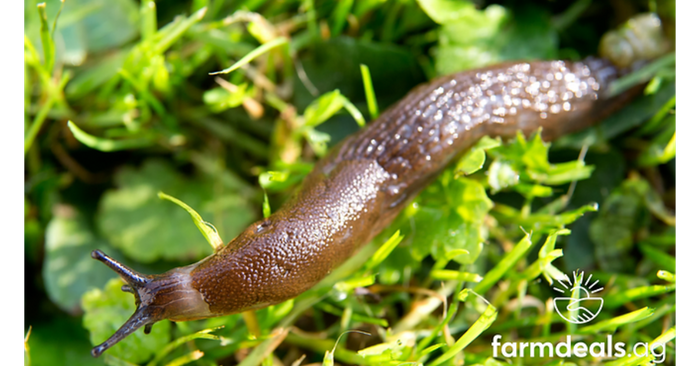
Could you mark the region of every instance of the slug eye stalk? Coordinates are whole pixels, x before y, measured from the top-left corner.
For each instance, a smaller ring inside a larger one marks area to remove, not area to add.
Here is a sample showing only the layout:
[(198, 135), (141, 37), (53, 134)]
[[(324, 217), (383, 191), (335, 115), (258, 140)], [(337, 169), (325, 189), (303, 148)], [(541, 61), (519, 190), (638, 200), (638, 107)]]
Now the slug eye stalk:
[(146, 334), (150, 333), (152, 324), (159, 320), (157, 308), (149, 306), (153, 297), (148, 286), (153, 280), (153, 276), (145, 276), (127, 267), (105, 254), (99, 250), (94, 250), (91, 254), (92, 258), (96, 259), (104, 263), (118, 274), (127, 284), (121, 287), (122, 291), (134, 294), (137, 308), (133, 315), (107, 340), (93, 349), (91, 353), (94, 357), (98, 357), (105, 351), (141, 327), (145, 326), (144, 331)]
[(94, 250), (91, 254), (92, 258), (99, 260), (116, 272), (127, 283), (131, 290), (127, 290), (122, 286), (122, 291), (129, 292), (135, 288), (143, 287), (151, 279), (125, 266), (99, 250)]

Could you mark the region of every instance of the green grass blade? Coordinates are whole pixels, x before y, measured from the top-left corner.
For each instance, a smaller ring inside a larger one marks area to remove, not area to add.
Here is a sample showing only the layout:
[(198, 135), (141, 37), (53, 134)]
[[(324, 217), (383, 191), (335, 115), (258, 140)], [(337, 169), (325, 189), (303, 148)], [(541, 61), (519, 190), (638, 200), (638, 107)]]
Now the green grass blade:
[(74, 137), (87, 146), (103, 152), (110, 152), (129, 149), (133, 149), (147, 147), (154, 144), (153, 140), (146, 138), (138, 138), (123, 140), (110, 140), (93, 136), (85, 132), (75, 125), (72, 121), (68, 121), (68, 126)]
[(437, 336), (439, 332), (443, 331), (446, 324), (451, 320), (458, 309), (458, 302), (452, 302), (448, 308), (447, 312), (445, 316), (440, 323), (435, 326), (429, 335), (421, 340), (418, 344), (416, 349), (416, 353), (421, 354), (421, 356), (428, 354), (434, 350), (433, 346), (427, 347), (432, 341)]
[(466, 347), (478, 336), (491, 326), (490, 325), (497, 319), (498, 311), (492, 305), (488, 305), (486, 309), (473, 325), (457, 340), (453, 346), (448, 349), (445, 353), (432, 362), (427, 365), (431, 366), (437, 366), (449, 360)]
[(162, 54), (176, 41), (181, 38), (184, 33), (193, 25), (198, 22), (203, 18), (207, 10), (206, 6), (193, 14), (184, 21), (178, 24), (173, 28), (168, 30), (168, 32), (164, 34), (160, 38), (158, 42), (155, 46), (155, 54)]
[(354, 0), (340, 0), (336, 6), (331, 16), (333, 21), (332, 22), (332, 27), (331, 32), (332, 36), (336, 36), (341, 33), (345, 24), (347, 16), (353, 6)]
[(65, 0), (60, 0), (61, 2), (60, 7), (58, 11), (56, 17), (55, 15), (53, 26), (51, 32), (51, 38), (53, 39), (55, 32), (57, 28), (57, 24), (65, 3)]
[(364, 127), (366, 123), (366, 122), (360, 111), (357, 108), (350, 100), (343, 96), (342, 97), (342, 102), (343, 106), (350, 114), (356, 122), (360, 127)]
[(432, 270), (430, 273), (430, 277), (436, 280), (442, 281), (455, 280), (469, 282), (479, 282), (483, 280), (481, 276), (477, 274), (452, 270), (447, 270), (442, 269), (438, 270)]
[(366, 65), (362, 64), (360, 66), (365, 94), (366, 96), (368, 108), (370, 115), (371, 119), (376, 119), (378, 115), (378, 110), (375, 92), (374, 91), (369, 68)]
[(204, 352), (197, 350), (191, 352), (177, 358), (165, 365), (168, 366), (179, 366), (184, 365), (197, 360), (204, 356)]
[(623, 325), (636, 322), (647, 318), (653, 315), (656, 309), (645, 307), (644, 308), (610, 319), (601, 321), (593, 325), (586, 326), (579, 329), (579, 334), (590, 334), (599, 333), (605, 331), (613, 331)]
[(640, 249), (646, 258), (653, 262), (657, 264), (663, 269), (669, 271), (676, 271), (676, 260), (674, 256), (672, 256), (661, 250), (660, 250), (653, 246), (648, 244), (641, 244)]
[(156, 5), (154, 1), (142, 0), (141, 5), (140, 12), (141, 20), (140, 24), (141, 36), (143, 42), (153, 37), (157, 32), (157, 22)]
[(649, 80), (660, 70), (669, 67), (674, 64), (676, 60), (675, 52), (661, 57), (637, 71), (631, 73), (622, 77), (619, 79), (612, 82), (607, 93), (607, 97), (612, 97), (622, 93), (632, 87), (643, 83)]
[(667, 343), (675, 339), (676, 337), (676, 327), (674, 326), (653, 340), (650, 344), (651, 348), (655, 348), (654, 345), (659, 345)]
[(486, 274), (481, 282), (475, 286), (474, 291), (478, 294), (482, 295), (487, 291), (513, 267), (517, 262), (527, 254), (532, 245), (529, 234), (527, 234), (514, 248), (502, 258), (497, 265)]
[(51, 96), (49, 97), (42, 106), (32, 122), (25, 138), (24, 147), (24, 152), (26, 156), (40, 130), (49, 112), (55, 103), (55, 99)]
[(52, 73), (55, 60), (55, 47), (51, 33), (48, 23), (46, 9), (46, 3), (41, 3), (37, 5), (37, 7), (39, 13), (41, 26), (40, 27), (40, 35), (43, 49), (44, 53), (44, 67), (46, 71), (50, 74)]
[(676, 107), (676, 96), (674, 95), (654, 114), (652, 118), (642, 126), (639, 129), (637, 133), (638, 135), (642, 135), (650, 133), (656, 130), (660, 127), (666, 116), (670, 113), (672, 108)]
[(220, 329), (224, 327), (222, 325), (221, 327), (206, 329), (181, 337), (173, 341), (161, 349), (147, 365), (148, 366), (155, 366), (163, 359), (175, 349), (183, 344), (196, 339), (205, 339), (216, 340), (224, 342), (224, 338), (217, 335), (209, 334), (212, 332)]
[(287, 38), (283, 37), (279, 37), (271, 41), (261, 45), (246, 55), (230, 67), (226, 69), (210, 73), (208, 74), (211, 75), (227, 74), (239, 68), (244, 65), (250, 63), (254, 59), (270, 50), (288, 43)]
[(385, 260), (388, 256), (396, 247), (400, 243), (405, 236), (401, 235), (399, 230), (397, 230), (372, 256), (366, 265), (366, 269), (371, 269), (375, 267)]
[(671, 284), (669, 285), (656, 285), (633, 288), (611, 296), (607, 297), (605, 301), (606, 306), (613, 308), (618, 307), (626, 303), (645, 298), (651, 297), (670, 292), (675, 290), (675, 284)]
[(673, 273), (663, 270), (659, 270), (657, 273), (657, 277), (661, 279), (665, 280), (669, 282), (674, 283), (676, 282), (676, 275)]

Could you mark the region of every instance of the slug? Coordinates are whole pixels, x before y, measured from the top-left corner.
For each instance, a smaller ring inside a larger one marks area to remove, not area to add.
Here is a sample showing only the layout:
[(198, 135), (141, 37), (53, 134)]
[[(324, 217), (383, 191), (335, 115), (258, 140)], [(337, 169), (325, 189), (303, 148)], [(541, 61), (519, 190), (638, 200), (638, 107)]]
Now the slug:
[(606, 59), (590, 58), (579, 62), (560, 61), (512, 62), (441, 77), (417, 87), (367, 127), (348, 137), (317, 163), (294, 197), (268, 218), (253, 224), (216, 253), (196, 263), (155, 275), (143, 275), (128, 268), (98, 250), (92, 251), (92, 257), (101, 261), (119, 274), (126, 284), (122, 289), (135, 295), (137, 310), (115, 334), (92, 350), (93, 356), (97, 356), (142, 326), (149, 332), (153, 323), (162, 320), (182, 321), (221, 316), (276, 304), (297, 296), (318, 282), (388, 225), (406, 205), (452, 161), (483, 136), (510, 138), (519, 130), (528, 135), (541, 127), (543, 138), (549, 140), (593, 124), (614, 111), (635, 95), (639, 88), (612, 98), (606, 97), (606, 89), (624, 72)]

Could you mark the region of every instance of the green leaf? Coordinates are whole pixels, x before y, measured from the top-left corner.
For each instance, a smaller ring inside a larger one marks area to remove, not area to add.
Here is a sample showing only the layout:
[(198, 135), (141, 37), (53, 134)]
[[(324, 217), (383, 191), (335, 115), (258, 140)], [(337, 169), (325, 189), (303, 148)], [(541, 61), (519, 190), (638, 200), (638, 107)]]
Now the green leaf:
[(590, 177), (595, 167), (591, 165), (587, 165), (582, 161), (576, 160), (571, 162), (556, 164), (552, 164), (548, 167), (546, 175), (536, 176), (532, 177), (545, 184), (550, 185), (558, 185), (575, 181), (587, 179)]
[(86, 40), (86, 44), (89, 52), (98, 52), (116, 47), (124, 44), (129, 41), (134, 39), (138, 33), (138, 27), (139, 9), (135, 2), (126, 0), (99, 0), (96, 2), (93, 0), (82, 0), (74, 1), (68, 0), (62, 16), (65, 22), (73, 10), (79, 11), (81, 7), (95, 5), (94, 11), (84, 17), (81, 23)]
[(521, 184), (517, 184), (512, 188), (527, 198), (540, 197), (547, 197), (552, 196), (553, 190), (551, 187), (535, 184), (519, 183)]
[(162, 199), (168, 200), (178, 205), (187, 211), (190, 215), (194, 223), (215, 251), (222, 249), (224, 244), (215, 227), (211, 224), (203, 220), (197, 212), (185, 203), (177, 199), (162, 192), (158, 192), (158, 197)]
[(551, 264), (554, 260), (563, 256), (563, 251), (560, 249), (555, 249), (555, 246), (558, 235), (569, 235), (571, 230), (565, 229), (561, 229), (559, 230), (553, 230), (546, 239), (538, 254), (538, 259), (519, 275), (519, 277), (524, 278), (528, 281), (532, 281), (537, 277), (542, 274), (549, 283), (552, 284), (554, 278), (563, 278), (564, 275), (561, 271)]
[(602, 268), (607, 271), (620, 270), (628, 266), (632, 266), (631, 258), (627, 255), (633, 247), (636, 233), (640, 228), (646, 227), (653, 215), (663, 221), (668, 225), (675, 225), (675, 218), (664, 205), (663, 201), (646, 180), (635, 175), (625, 181), (608, 196), (602, 206), (600, 214), (591, 224), (589, 231), (590, 237), (595, 245), (595, 254)]
[(50, 299), (66, 312), (75, 313), (79, 308), (80, 299), (84, 292), (91, 288), (102, 287), (114, 274), (109, 271), (103, 271), (101, 263), (92, 259), (89, 254), (93, 249), (105, 249), (106, 243), (101, 239), (97, 238), (91, 230), (86, 218), (72, 206), (59, 205), (54, 208), (54, 216), (47, 226), (44, 263), (42, 270), (42, 276)]
[(482, 168), (485, 162), (486, 158), (485, 150), (497, 147), (502, 144), (500, 139), (493, 139), (488, 136), (484, 136), (473, 146), (471, 147), (470, 151), (460, 158), (455, 169), (455, 174), (468, 175), (472, 174)]
[(247, 82), (237, 86), (235, 92), (219, 87), (206, 91), (203, 95), (203, 100), (205, 104), (209, 105), (213, 112), (218, 113), (241, 105), (246, 95), (247, 87)]
[(314, 127), (319, 125), (327, 120), (339, 111), (343, 106), (343, 97), (338, 89), (335, 90), (322, 95), (308, 107), (305, 110), (303, 115), (306, 126)]
[(439, 24), (443, 24), (468, 19), (478, 17), (479, 13), (476, 9), (473, 3), (467, 1), (451, 0), (418, 0), (418, 3), (428, 16), (434, 21)]
[(511, 223), (527, 230), (531, 230), (534, 233), (548, 233), (554, 229), (560, 229), (567, 225), (572, 223), (587, 212), (593, 212), (598, 210), (597, 204), (594, 203), (585, 205), (573, 210), (563, 212), (559, 214), (543, 213), (539, 212), (523, 217), (520, 211), (515, 210), (504, 205), (498, 205), (494, 211), (495, 216), (498, 214), (499, 221)]
[(152, 262), (158, 259), (185, 261), (197, 260), (211, 253), (211, 249), (192, 222), (191, 216), (187, 212), (158, 199), (157, 192), (166, 191), (195, 207), (202, 217), (216, 226), (221, 237), (227, 240), (238, 234), (254, 217), (253, 211), (239, 195), (230, 191), (217, 192), (210, 178), (202, 179), (186, 179), (161, 160), (148, 160), (138, 169), (128, 167), (117, 173), (116, 180), (117, 189), (108, 191), (103, 196), (100, 202), (97, 223), (106, 238), (128, 256), (143, 262)]
[[(121, 288), (123, 284), (122, 280), (116, 278), (109, 281), (103, 290), (94, 289), (84, 294), (82, 298), (82, 307), (85, 312), (83, 319), (83, 326), (90, 331), (90, 338), (93, 344), (99, 344), (109, 337), (132, 315), (135, 310), (133, 295), (123, 292)], [(104, 353), (113, 355), (130, 362), (139, 363), (147, 361), (170, 341), (170, 324), (166, 321), (162, 321), (153, 325), (150, 335), (140, 331), (136, 331), (109, 349)]]
[(488, 177), (488, 183), (491, 188), (491, 192), (495, 193), (518, 184), (521, 176), (513, 165), (500, 160), (496, 160), (491, 164), (487, 173)]
[(317, 130), (313, 128), (304, 128), (304, 133), (309, 143), (316, 154), (320, 156), (325, 156), (327, 149), (327, 143), (331, 140), (331, 136), (328, 134)]
[[(463, 264), (473, 263), (478, 258), (485, 240), (483, 227), (486, 216), (489, 211), (494, 205), (487, 195), (482, 185), (473, 180), (463, 178), (451, 182), (448, 190), (448, 194), (454, 201), (454, 209), (457, 214), (463, 220), (466, 240), (461, 243), (457, 240), (446, 240), (445, 243), (434, 257), (437, 258), (456, 249), (463, 249), (468, 251), (471, 255), (462, 255), (455, 257), (456, 261)], [(459, 236), (455, 232), (449, 231), (446, 234), (450, 237), (455, 237)]]
[[(549, 14), (537, 7), (525, 5), (512, 13), (507, 9), (499, 5), (490, 5), (482, 10), (476, 10), (472, 3), (443, 1), (420, 1), (421, 5), (432, 18), (443, 25), (439, 30), (439, 45), (434, 49), (435, 55), (436, 71), (442, 75), (508, 60), (539, 59), (554, 58), (558, 39), (550, 20)], [(425, 3), (447, 5), (435, 16), (426, 8)]]
[[(455, 180), (449, 172), (444, 172), (441, 181), (449, 181), (445, 193), (436, 197), (439, 201), (431, 202), (426, 199), (426, 204), (415, 203), (407, 210), (402, 218), (401, 230), (405, 233), (410, 233), (410, 250), (415, 258), (421, 259), (430, 254), (437, 260), (458, 249), (464, 250), (463, 254), (453, 258), (457, 262), (465, 264), (474, 262), (481, 252), (484, 240), (482, 227), (487, 213), (493, 205), (482, 185), (471, 179), (462, 178)], [(451, 204), (445, 205), (445, 198)]]

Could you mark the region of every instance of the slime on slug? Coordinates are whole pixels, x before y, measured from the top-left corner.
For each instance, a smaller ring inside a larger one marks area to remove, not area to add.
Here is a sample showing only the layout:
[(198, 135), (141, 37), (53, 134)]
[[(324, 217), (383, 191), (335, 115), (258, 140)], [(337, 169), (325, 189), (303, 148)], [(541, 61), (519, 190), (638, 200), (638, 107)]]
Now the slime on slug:
[[(142, 275), (122, 265), (100, 251), (91, 254), (118, 273), (127, 284), (122, 288), (136, 297), (137, 309), (121, 328), (106, 341), (93, 349), (92, 354), (96, 357), (143, 325), (147, 334), (153, 323), (165, 319), (180, 321), (220, 316), (273, 305), (295, 297), (313, 286), (387, 226), (407, 204), (451, 162), (483, 136), (510, 138), (519, 130), (529, 134), (542, 127), (542, 137), (549, 140), (591, 125), (618, 109), (639, 92), (640, 86), (611, 99), (605, 95), (610, 83), (626, 72), (605, 58), (589, 58), (580, 62), (554, 61), (511, 62), (441, 77), (419, 86), (387, 110), (372, 124), (348, 137), (317, 163), (313, 170), (304, 180), (298, 193), (271, 216), (250, 226), (218, 252), (193, 264), (156, 275)], [(624, 57), (623, 68), (631, 65), (633, 60), (657, 57), (665, 48), (644, 47), (641, 53), (633, 47), (620, 47), (604, 54)], [(660, 31), (659, 19), (652, 16), (641, 23)], [(615, 40), (623, 42), (634, 34), (619, 35)], [(606, 41), (609, 49), (613, 42)]]

